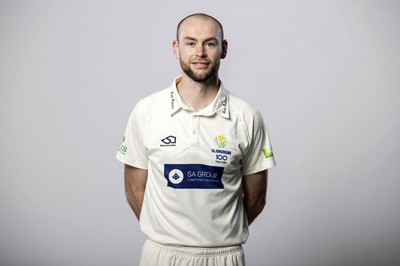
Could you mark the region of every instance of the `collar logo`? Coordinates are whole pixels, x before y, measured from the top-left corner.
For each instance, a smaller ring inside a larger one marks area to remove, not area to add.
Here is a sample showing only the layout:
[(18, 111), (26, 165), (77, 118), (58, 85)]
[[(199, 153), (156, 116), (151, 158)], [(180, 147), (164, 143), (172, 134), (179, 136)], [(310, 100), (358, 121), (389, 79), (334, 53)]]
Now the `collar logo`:
[(226, 144), (227, 144), (227, 140), (226, 137), (223, 136), (223, 135), (219, 135), (221, 136), (215, 137), (214, 141), (220, 149), (221, 148), (225, 148)]
[(174, 105), (175, 100), (174, 93), (175, 92), (171, 91), (171, 109), (174, 109), (175, 107), (175, 103)]
[(227, 108), (226, 103), (227, 105), (227, 99), (225, 98), (222, 104), (223, 108), (222, 113), (225, 114), (226, 114), (226, 110)]

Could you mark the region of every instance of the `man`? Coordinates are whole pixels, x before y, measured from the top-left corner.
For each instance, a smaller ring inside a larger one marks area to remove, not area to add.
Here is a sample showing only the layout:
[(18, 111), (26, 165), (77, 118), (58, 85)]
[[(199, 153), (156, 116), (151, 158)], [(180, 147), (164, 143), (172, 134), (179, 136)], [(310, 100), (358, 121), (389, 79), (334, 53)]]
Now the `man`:
[(138, 102), (131, 114), (123, 140), (117, 156), (118, 160), (125, 164), (125, 185), (127, 199), (140, 223), (141, 229), (148, 237), (142, 252), (141, 265), (151, 266), (166, 265), (245, 265), (244, 254), (241, 246), (248, 238), (248, 227), (261, 212), (266, 202), (267, 170), (275, 165), (269, 138), (260, 113), (244, 101), (233, 95), (224, 88), (218, 76), (220, 60), (226, 57), (228, 44), (224, 39), (222, 25), (214, 18), (205, 14), (193, 14), (183, 19), (179, 24), (177, 30), (177, 38), (173, 42), (173, 53), (180, 62), (183, 74), (176, 78), (170, 87), (145, 98)]

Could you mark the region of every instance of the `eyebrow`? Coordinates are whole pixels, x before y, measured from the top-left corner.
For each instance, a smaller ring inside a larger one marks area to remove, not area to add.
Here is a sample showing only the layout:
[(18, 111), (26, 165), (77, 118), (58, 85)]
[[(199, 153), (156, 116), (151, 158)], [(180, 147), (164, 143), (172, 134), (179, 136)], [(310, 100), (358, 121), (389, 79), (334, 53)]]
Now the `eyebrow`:
[[(189, 37), (184, 37), (181, 39), (188, 41), (188, 40), (191, 41), (198, 41), (196, 38), (192, 37), (191, 37), (187, 36)], [(218, 42), (218, 39), (214, 37), (211, 37), (206, 39), (202, 42), (214, 41)]]

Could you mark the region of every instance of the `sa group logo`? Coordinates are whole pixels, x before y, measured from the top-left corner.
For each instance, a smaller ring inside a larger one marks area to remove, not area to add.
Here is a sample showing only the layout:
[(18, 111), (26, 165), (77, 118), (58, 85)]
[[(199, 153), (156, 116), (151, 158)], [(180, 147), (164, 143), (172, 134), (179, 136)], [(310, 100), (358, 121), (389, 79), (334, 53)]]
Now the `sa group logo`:
[(164, 176), (167, 181), (167, 186), (174, 189), (223, 189), (224, 185), (222, 179), (224, 167), (214, 166), (199, 164), (164, 164)]
[(176, 185), (181, 183), (183, 181), (184, 177), (184, 175), (182, 171), (178, 169), (174, 169), (169, 172), (168, 178), (171, 183)]
[(176, 137), (171, 135), (166, 137), (162, 139), (161, 140), (162, 144), (159, 145), (162, 146), (176, 146)]

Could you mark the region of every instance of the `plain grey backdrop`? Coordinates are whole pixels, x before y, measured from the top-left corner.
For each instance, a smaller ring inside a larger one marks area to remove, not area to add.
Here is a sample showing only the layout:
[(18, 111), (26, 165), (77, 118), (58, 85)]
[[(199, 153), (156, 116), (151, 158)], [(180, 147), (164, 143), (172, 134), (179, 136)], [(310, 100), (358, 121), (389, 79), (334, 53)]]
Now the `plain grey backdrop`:
[(177, 24), (184, 16), (196, 12), (206, 12), (216, 17), (222, 22), (229, 45), (228, 57), (221, 64), (221, 78), (229, 90), (247, 100), (261, 111), (270, 133), (278, 166), (270, 171), (267, 207), (252, 226), (248, 242), (244, 245), (248, 266), (400, 265), (400, 179), (399, 153), (400, 119), (400, 34), (400, 1), (321, 1), (215, 0), (193, 1), (174, 0), (166, 1), (132, 0), (128, 1), (2, 0), (0, 4), (0, 106), (1, 110), (0, 211), (0, 266), (43, 265), (137, 265), (145, 236), (140, 231), (135, 217), (125, 200), (123, 184), (123, 167), (115, 158), (131, 109), (140, 98), (167, 87), (180, 72), (180, 67), (171, 50)]

